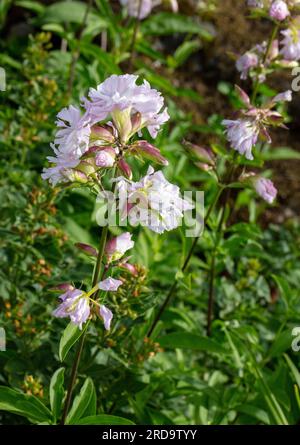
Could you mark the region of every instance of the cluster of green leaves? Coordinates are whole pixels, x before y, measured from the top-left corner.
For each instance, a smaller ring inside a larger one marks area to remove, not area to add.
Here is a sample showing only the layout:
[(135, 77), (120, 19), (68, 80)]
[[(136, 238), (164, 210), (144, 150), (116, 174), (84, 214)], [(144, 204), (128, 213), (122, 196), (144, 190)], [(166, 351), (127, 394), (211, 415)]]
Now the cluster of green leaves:
[[(115, 316), (112, 331), (108, 334), (97, 324), (90, 326), (75, 390), (76, 395), (67, 418), (68, 424), (113, 424), (138, 423), (161, 424), (295, 424), (300, 418), (300, 356), (291, 349), (293, 328), (298, 325), (299, 301), (299, 262), (300, 226), (292, 222), (262, 230), (258, 222), (264, 207), (255, 200), (253, 191), (236, 189), (234, 215), (246, 210), (251, 221), (235, 223), (227, 231), (216, 252), (216, 299), (215, 318), (211, 338), (205, 336), (209, 269), (214, 241), (213, 229), (218, 225), (219, 214), (215, 216), (201, 238), (187, 275), (177, 273), (193, 240), (185, 238), (183, 229), (160, 236), (146, 230), (134, 229), (135, 247), (132, 260), (141, 265), (139, 283), (131, 282), (126, 292), (120, 291), (111, 302)], [(7, 72), (7, 92), (1, 92), (0, 143), (3, 156), (0, 185), (1, 208), (0, 277), (0, 326), (6, 328), (7, 350), (0, 353), (0, 423), (31, 423), (56, 424), (60, 419), (76, 342), (84, 332), (63, 320), (53, 320), (50, 313), (56, 303), (47, 287), (59, 282), (70, 281), (80, 286), (88, 286), (94, 262), (73, 249), (73, 242), (85, 242), (96, 246), (99, 234), (95, 218), (97, 207), (93, 198), (82, 189), (67, 190), (59, 195), (40, 179), (40, 175), (53, 135), (55, 115), (70, 99), (68, 84), (73, 66), (75, 74), (72, 90), (74, 97), (79, 97), (110, 74), (123, 72), (128, 66), (134, 21), (125, 19), (107, 0), (94, 0), (81, 33), (87, 3), (78, 1), (59, 1), (46, 6), (43, 2), (19, 0), (1, 2), (0, 23), (5, 26), (7, 14), (15, 7), (26, 9), (34, 36), (27, 39), (6, 35), (0, 62)], [(204, 189), (208, 205), (215, 193), (215, 181), (192, 163), (182, 146), (182, 140), (210, 135), (222, 138), (221, 116), (212, 115), (205, 125), (195, 125), (192, 113), (183, 112), (178, 105), (182, 99), (200, 107), (203, 100), (192, 88), (180, 87), (174, 80), (178, 69), (184, 68), (189, 57), (211, 41), (215, 32), (211, 25), (187, 16), (158, 11), (145, 20), (141, 25), (135, 45), (134, 70), (166, 95), (171, 120), (157, 137), (156, 144), (171, 163), (165, 170), (166, 176), (184, 190)], [(144, 340), (157, 308), (174, 280), (174, 275), (179, 282), (176, 297), (156, 327), (151, 340)], [(265, 160), (294, 158), (298, 155), (288, 147), (270, 151), (267, 146), (256, 158), (258, 168)], [(218, 88), (235, 108), (239, 106), (231, 84), (220, 82)], [(175, 35), (176, 48), (171, 53), (162, 42)], [(213, 149), (225, 158), (230, 156), (221, 143)], [(28, 376), (34, 376), (30, 387), (26, 384)]]

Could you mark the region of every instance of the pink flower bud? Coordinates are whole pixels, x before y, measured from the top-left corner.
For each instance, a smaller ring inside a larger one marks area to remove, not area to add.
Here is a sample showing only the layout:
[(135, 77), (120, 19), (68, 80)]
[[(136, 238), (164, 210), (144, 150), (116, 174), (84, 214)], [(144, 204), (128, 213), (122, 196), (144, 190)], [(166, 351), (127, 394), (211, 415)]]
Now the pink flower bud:
[(237, 85), (235, 85), (235, 89), (240, 99), (246, 107), (247, 108), (249, 108), (251, 104), (250, 101), (250, 99), (246, 92)]
[(131, 124), (132, 128), (131, 129), (131, 133), (133, 134), (139, 131), (141, 127), (142, 123), (142, 117), (141, 113), (137, 112), (138, 113), (133, 114), (131, 118)]
[(132, 178), (132, 171), (130, 165), (123, 159), (121, 159), (118, 163), (118, 167), (127, 178), (130, 179)]
[(62, 283), (60, 284), (50, 288), (49, 290), (54, 291), (65, 291), (63, 292), (71, 291), (75, 289), (73, 286), (68, 283)]
[(205, 148), (185, 141), (184, 146), (186, 150), (187, 150), (198, 167), (206, 171), (214, 167), (215, 163), (215, 157), (213, 153), (209, 148)]
[(91, 129), (91, 135), (90, 140), (93, 142), (98, 141), (106, 143), (112, 143), (116, 140), (113, 134), (113, 128), (107, 125), (104, 125), (100, 126), (94, 125)]
[(91, 256), (97, 257), (98, 252), (97, 251), (95, 248), (87, 244), (81, 243), (77, 243), (74, 245), (88, 255)]
[(282, 0), (276, 0), (272, 2), (269, 12), (270, 17), (274, 19), (275, 20), (282, 21), (286, 19), (290, 14), (286, 2)]
[(140, 155), (145, 158), (166, 166), (168, 165), (168, 163), (167, 159), (162, 156), (159, 149), (154, 146), (147, 141), (143, 140), (142, 140), (135, 142), (131, 147), (131, 151), (133, 154)]
[(120, 264), (120, 267), (126, 269), (131, 275), (135, 276), (139, 275), (138, 274), (137, 270), (135, 266), (129, 263), (125, 262), (125, 263)]

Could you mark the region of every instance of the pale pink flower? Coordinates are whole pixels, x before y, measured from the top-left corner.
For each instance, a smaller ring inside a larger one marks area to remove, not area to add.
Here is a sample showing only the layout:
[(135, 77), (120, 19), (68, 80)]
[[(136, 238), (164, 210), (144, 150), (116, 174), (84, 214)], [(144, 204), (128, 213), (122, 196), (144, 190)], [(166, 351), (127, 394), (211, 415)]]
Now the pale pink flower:
[(285, 1), (281, 0), (276, 0), (272, 2), (269, 12), (270, 17), (276, 20), (281, 21), (285, 20), (290, 14), (288, 7)]
[(236, 66), (237, 70), (241, 73), (241, 79), (245, 80), (248, 76), (249, 70), (254, 67), (258, 66), (258, 56), (254, 53), (249, 51), (242, 55), (236, 62)]
[(160, 4), (160, 0), (120, 0), (120, 2), (122, 5), (127, 7), (128, 14), (129, 16), (137, 18), (142, 19), (146, 18), (151, 12), (153, 7), (159, 4)]
[[(143, 127), (147, 127), (152, 137), (156, 137), (159, 127), (169, 119), (169, 116), (166, 109), (163, 109), (164, 104), (164, 100), (160, 92), (151, 88), (149, 83), (145, 80), (140, 86), (136, 84), (138, 76), (126, 74), (127, 75), (112, 75), (95, 89), (90, 89), (89, 94), (90, 101), (85, 101), (84, 105), (87, 109), (87, 113), (93, 123), (95, 123), (110, 116), (118, 130), (124, 132), (128, 139), (131, 135), (131, 131), (135, 132), (140, 131)], [(138, 128), (133, 129), (131, 119), (136, 113), (140, 113), (139, 124)]]
[(120, 259), (125, 253), (129, 249), (133, 248), (134, 244), (134, 241), (132, 241), (131, 236), (132, 236), (129, 232), (125, 232), (125, 233), (113, 238), (107, 242), (105, 249), (105, 252), (108, 258), (113, 261)]
[(103, 320), (105, 329), (110, 331), (110, 327), (113, 316), (113, 314), (109, 308), (108, 308), (104, 305), (100, 305), (99, 314), (100, 316)]
[(280, 43), (282, 47), (280, 52), (285, 60), (294, 61), (299, 60), (300, 58), (300, 32), (297, 28), (293, 27), (293, 28), (281, 31), (281, 34), (284, 36)]
[(62, 301), (62, 302), (57, 309), (52, 312), (55, 317), (62, 318), (69, 317), (73, 323), (77, 325), (81, 331), (82, 327), (82, 324), (86, 322), (90, 315), (90, 310), (89, 299), (86, 297), (84, 292), (78, 289), (72, 288), (74, 289), (68, 290), (63, 294), (59, 297)]
[(54, 165), (43, 170), (42, 177), (44, 179), (49, 179), (53, 186), (60, 182), (64, 182), (68, 181), (67, 174), (68, 170), (74, 168), (79, 164), (81, 156), (88, 150), (90, 134), (91, 132), (90, 121), (86, 113), (82, 116), (79, 109), (71, 105), (67, 108), (62, 109), (58, 114), (56, 124), (58, 126), (58, 130), (55, 136), (54, 143), (50, 145), (54, 152), (55, 156), (50, 156), (46, 158)]
[(117, 291), (120, 285), (122, 285), (122, 281), (120, 280), (115, 279), (111, 277), (109, 277), (104, 280), (99, 282), (98, 285), (99, 289), (106, 291)]
[(284, 102), (286, 101), (288, 102), (292, 101), (292, 92), (291, 90), (287, 90), (287, 91), (277, 94), (272, 100), (273, 104), (274, 103), (282, 101)]

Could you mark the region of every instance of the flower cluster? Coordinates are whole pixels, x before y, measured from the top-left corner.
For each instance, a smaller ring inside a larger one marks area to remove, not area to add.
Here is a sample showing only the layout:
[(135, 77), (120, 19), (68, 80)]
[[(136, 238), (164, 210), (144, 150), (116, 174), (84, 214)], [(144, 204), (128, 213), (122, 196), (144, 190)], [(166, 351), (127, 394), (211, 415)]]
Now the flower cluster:
[[(137, 85), (138, 76), (130, 75), (112, 75), (95, 89), (91, 87), (88, 97), (81, 100), (85, 112), (82, 114), (80, 109), (73, 106), (64, 109), (58, 114), (56, 123), (58, 128), (52, 148), (55, 155), (47, 158), (53, 165), (43, 171), (42, 177), (50, 181), (54, 185), (60, 182), (86, 182), (93, 180), (95, 173), (104, 168), (109, 168), (117, 164), (128, 173), (123, 158), (126, 153), (119, 148), (126, 145), (131, 137), (146, 127), (153, 138), (157, 136), (160, 126), (170, 118), (164, 104), (164, 99), (158, 91), (151, 88), (148, 82), (144, 81), (141, 85)], [(153, 155), (153, 149), (149, 146), (142, 149), (135, 145), (133, 152), (137, 155), (146, 156), (149, 150)], [(160, 154), (156, 148), (154, 156)], [(158, 156), (160, 162), (162, 157)], [(131, 147), (127, 147), (129, 152)]]
[[(104, 193), (102, 183), (102, 178), (108, 169), (114, 168), (123, 175), (111, 180), (117, 191), (126, 192), (126, 205), (121, 207), (122, 215), (127, 217), (132, 225), (139, 223), (158, 233), (176, 228), (182, 218), (185, 211), (193, 207), (189, 202), (181, 198), (179, 188), (166, 180), (162, 172), (156, 171), (150, 166), (145, 177), (136, 182), (132, 181), (132, 172), (130, 166), (125, 159), (129, 156), (151, 160), (162, 165), (169, 164), (158, 148), (140, 137), (143, 129), (147, 128), (152, 138), (156, 137), (161, 125), (170, 119), (161, 93), (151, 87), (147, 81), (137, 85), (138, 76), (126, 74), (118, 76), (113, 74), (96, 88), (91, 88), (87, 97), (82, 98), (82, 105), (84, 112), (72, 105), (58, 113), (56, 122), (58, 129), (52, 147), (55, 155), (48, 158), (53, 165), (43, 171), (42, 177), (49, 180), (53, 185), (60, 183), (82, 183)], [(69, 317), (81, 330), (83, 324), (95, 313), (103, 320), (105, 328), (109, 330), (113, 314), (103, 303), (105, 298), (100, 297), (101, 304), (92, 298), (100, 292), (115, 292), (123, 282), (110, 276), (97, 284), (87, 293), (68, 284), (60, 287), (64, 292), (60, 297), (61, 303), (53, 313), (57, 317)], [(104, 247), (104, 252), (84, 243), (77, 243), (76, 247), (89, 256), (98, 258), (104, 267), (103, 275), (118, 266), (134, 276), (137, 272), (134, 266), (128, 262), (128, 258), (122, 258), (126, 252), (134, 246), (130, 233), (126, 232), (108, 241)]]
[[(268, 131), (268, 127), (273, 126), (280, 126), (285, 128), (282, 115), (273, 109), (275, 105), (279, 102), (292, 100), (292, 94), (290, 90), (277, 95), (264, 105), (264, 107), (258, 108), (251, 104), (250, 99), (246, 93), (238, 87), (236, 89), (240, 98), (243, 102), (245, 109), (241, 110), (239, 118), (234, 120), (225, 119), (222, 123), (226, 128), (225, 132), (232, 148), (240, 154), (245, 156), (249, 161), (254, 159), (252, 150), (257, 142), (259, 137), (264, 141), (271, 142), (271, 138)], [(262, 179), (253, 183), (258, 194), (269, 203), (272, 203), (276, 196), (275, 189), (271, 181)]]
[(292, 97), (292, 94), (290, 90), (277, 95), (262, 108), (258, 108), (250, 104), (250, 99), (244, 91), (237, 87), (236, 88), (246, 108), (240, 111), (240, 118), (233, 120), (223, 120), (223, 124), (226, 128), (226, 134), (232, 148), (244, 156), (249, 160), (253, 160), (253, 156), (252, 149), (257, 142), (259, 136), (271, 143), (271, 138), (266, 127), (273, 126), (283, 126), (283, 118), (278, 112), (273, 110), (273, 108), (279, 101), (291, 101)]
[[(109, 277), (101, 281), (88, 292), (77, 289), (69, 284), (63, 284), (55, 288), (65, 292), (59, 297), (62, 301), (58, 308), (54, 310), (53, 315), (59, 318), (69, 317), (71, 321), (81, 329), (83, 324), (90, 318), (92, 311), (103, 320), (105, 329), (109, 331), (113, 315), (111, 310), (103, 304), (99, 303), (91, 297), (100, 290), (104, 293), (117, 291), (123, 283), (122, 281), (111, 277)], [(108, 241), (105, 247), (105, 253), (108, 264), (115, 261), (120, 260), (125, 253), (134, 246), (130, 233), (126, 232)], [(77, 246), (89, 255), (97, 256), (97, 250), (88, 245), (81, 244)], [(122, 262), (122, 266), (132, 273), (134, 267), (126, 259)], [(105, 300), (105, 296), (101, 299)]]

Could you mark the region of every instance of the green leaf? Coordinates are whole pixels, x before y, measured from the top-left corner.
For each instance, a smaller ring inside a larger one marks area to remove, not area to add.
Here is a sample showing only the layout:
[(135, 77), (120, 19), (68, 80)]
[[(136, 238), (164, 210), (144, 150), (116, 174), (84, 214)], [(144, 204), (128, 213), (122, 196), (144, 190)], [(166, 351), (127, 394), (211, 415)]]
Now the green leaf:
[(133, 422), (128, 419), (116, 416), (108, 415), (102, 414), (104, 415), (98, 415), (85, 417), (81, 419), (81, 420), (76, 423), (79, 425), (135, 425)]
[(40, 3), (40, 2), (28, 0), (19, 0), (15, 2), (16, 6), (19, 6), (30, 10), (39, 14), (43, 13), (45, 9), (45, 6)]
[(269, 351), (269, 357), (272, 358), (282, 355), (282, 353), (291, 347), (292, 339), (293, 339), (292, 334), (290, 329), (287, 330), (282, 332), (275, 338), (275, 339)]
[(61, 361), (62, 362), (63, 362), (71, 348), (81, 336), (84, 332), (87, 326), (87, 323), (85, 326), (81, 331), (78, 326), (71, 322), (70, 322), (65, 329), (60, 340), (59, 349), (59, 357)]
[(28, 395), (8, 387), (0, 386), (0, 410), (6, 411), (23, 416), (35, 423), (39, 423), (43, 422), (50, 423), (52, 422), (52, 415), (49, 409), (36, 397), (32, 395)]
[(173, 57), (175, 64), (174, 62), (174, 67), (178, 67), (182, 65), (190, 56), (192, 54), (197, 51), (201, 46), (201, 42), (198, 40), (194, 40), (190, 41), (187, 41), (182, 43), (176, 50)]
[(244, 404), (243, 405), (237, 406), (236, 409), (237, 411), (248, 415), (255, 418), (261, 422), (268, 425), (270, 424), (270, 420), (267, 412), (262, 409), (252, 405)]
[(288, 147), (278, 147), (280, 148), (275, 148), (271, 149), (268, 151), (261, 153), (261, 157), (265, 160), (283, 160), (300, 159), (300, 152)]
[(195, 20), (191, 17), (186, 16), (177, 14), (167, 13), (161, 13), (152, 15), (143, 23), (141, 28), (143, 33), (147, 35), (170, 35), (178, 33), (196, 34), (206, 40), (212, 40), (214, 36), (212, 32), (208, 27), (208, 26)]
[(84, 383), (79, 393), (75, 398), (71, 408), (67, 417), (67, 424), (77, 424), (77, 423), (84, 413), (92, 398), (95, 391), (93, 381), (89, 378), (87, 378)]
[(113, 55), (106, 52), (99, 47), (94, 44), (87, 42), (80, 42), (80, 48), (83, 55), (93, 56), (94, 60), (98, 61), (99, 65), (104, 67), (107, 73), (112, 74), (121, 74), (121, 70), (115, 61), (115, 57)]
[[(62, 2), (57, 2), (50, 5), (45, 8), (44, 13), (41, 19), (43, 23), (74, 23), (81, 24), (83, 20), (86, 13), (87, 5), (85, 2), (75, 1), (60, 1)], [(102, 17), (95, 13), (94, 10), (90, 10), (87, 17), (87, 24), (90, 24), (92, 22), (96, 22), (104, 28), (107, 26), (106, 20)]]
[(287, 362), (288, 365), (298, 386), (300, 389), (300, 373), (295, 365), (292, 361), (287, 354), (284, 354), (284, 357)]
[(221, 346), (215, 341), (200, 335), (190, 333), (182, 332), (175, 332), (161, 337), (157, 340), (162, 347), (165, 348), (175, 349), (176, 348), (197, 350), (218, 353), (225, 353), (226, 349)]
[(61, 412), (63, 399), (64, 397), (64, 376), (65, 368), (61, 367), (54, 373), (51, 379), (49, 392), (50, 402), (51, 409), (55, 420), (59, 419)]

